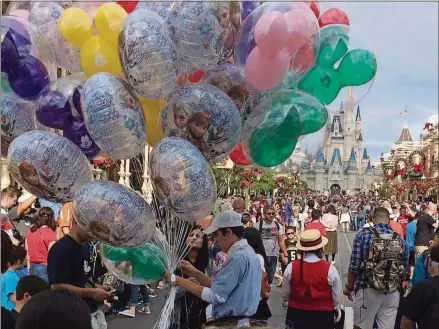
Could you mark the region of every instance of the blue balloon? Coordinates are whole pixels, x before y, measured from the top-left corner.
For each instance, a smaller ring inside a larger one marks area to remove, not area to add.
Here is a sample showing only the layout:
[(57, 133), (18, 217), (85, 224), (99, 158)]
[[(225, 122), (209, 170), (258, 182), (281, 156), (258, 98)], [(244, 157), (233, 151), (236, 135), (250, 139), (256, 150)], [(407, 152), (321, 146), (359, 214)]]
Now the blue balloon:
[(150, 205), (138, 194), (133, 190), (125, 186), (110, 181), (102, 180), (96, 180), (84, 185), (75, 193), (73, 201), (73, 215), (80, 226), (94, 238), (108, 245), (117, 247), (130, 248), (138, 247), (146, 243), (153, 237), (156, 227), (156, 219)]
[(75, 121), (69, 126), (64, 128), (63, 132), (63, 136), (67, 138), (80, 148), (82, 152), (86, 155), (88, 159), (92, 159), (96, 157), (100, 153), (100, 149), (93, 140), (90, 135), (86, 127), (84, 122), (80, 121)]
[(235, 147), (239, 141), (242, 130), (242, 124), (240, 115), (237, 108), (229, 97), (224, 92), (217, 88), (206, 84), (192, 84), (183, 86), (170, 95), (170, 99), (165, 107), (162, 111), (162, 125), (165, 135), (170, 136), (177, 136), (188, 140), (198, 148), (209, 162), (216, 162), (227, 156)]
[(215, 179), (209, 165), (195, 146), (186, 140), (176, 137), (164, 137), (153, 149), (150, 154), (149, 166), (152, 184), (155, 192), (162, 204), (173, 214), (179, 219), (185, 221), (195, 221), (203, 219), (211, 213), (217, 194)]
[(67, 202), (72, 201), (73, 195), (79, 188), (92, 179), (92, 173), (91, 166), (88, 160), (78, 147), (67, 139), (51, 132), (34, 130), (20, 135), (12, 141), (9, 148), (7, 157), (8, 163), (8, 169), (17, 182), (33, 195), (55, 202)]
[(86, 127), (91, 136), (100, 149), (117, 159), (124, 159), (133, 158), (143, 151), (146, 141), (146, 125), (140, 102), (133, 90), (125, 81), (115, 76), (108, 73), (97, 73), (88, 79), (83, 87), (81, 102), (82, 113)]
[(242, 20), (245, 20), (252, 11), (258, 7), (261, 3), (260, 1), (242, 1)]

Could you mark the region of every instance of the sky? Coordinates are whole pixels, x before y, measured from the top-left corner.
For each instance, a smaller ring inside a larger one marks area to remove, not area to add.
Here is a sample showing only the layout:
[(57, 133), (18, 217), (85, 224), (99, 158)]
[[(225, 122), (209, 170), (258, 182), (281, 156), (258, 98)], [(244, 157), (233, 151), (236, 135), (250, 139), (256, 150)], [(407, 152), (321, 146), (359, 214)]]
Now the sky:
[[(372, 162), (379, 160), (381, 152), (387, 153), (398, 138), (402, 127), (406, 123), (414, 140), (419, 138), (427, 118), (438, 113), (438, 3), (412, 2), (337, 2), (321, 3), (321, 9), (336, 7), (346, 11), (350, 20), (350, 37), (357, 45), (373, 50), (377, 58), (378, 67), (375, 79), (369, 92), (360, 103), (362, 120), (363, 138), (366, 143), (366, 148), (372, 158)], [(354, 95), (358, 96), (364, 91), (365, 87), (354, 89)], [(400, 112), (404, 111), (406, 106), (408, 111), (408, 116), (399, 116)]]

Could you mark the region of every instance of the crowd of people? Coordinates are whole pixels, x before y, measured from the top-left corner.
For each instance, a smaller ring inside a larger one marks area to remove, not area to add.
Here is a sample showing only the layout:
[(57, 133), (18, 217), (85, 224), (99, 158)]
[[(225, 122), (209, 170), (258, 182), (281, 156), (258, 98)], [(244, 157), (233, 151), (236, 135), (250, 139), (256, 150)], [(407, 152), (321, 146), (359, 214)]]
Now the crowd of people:
[[(135, 318), (136, 313), (151, 314), (150, 299), (157, 296), (157, 289), (169, 286), (178, 287), (170, 328), (192, 329), (229, 326), (266, 326), (272, 315), (268, 302), (273, 285), (281, 287), (283, 299), (278, 301), (286, 308), (285, 326), (294, 329), (311, 328), (316, 329), (343, 328), (344, 317), (343, 294), (353, 302), (354, 328), (432, 329), (439, 322), (439, 236), (436, 199), (406, 203), (392, 198), (378, 198), (360, 193), (354, 196), (346, 196), (312, 192), (294, 197), (287, 195), (277, 198), (251, 197), (249, 202), (238, 196), (219, 197), (213, 211), (214, 220), (206, 227), (195, 225), (189, 228), (185, 240), (189, 250), (175, 273), (167, 273), (163, 281), (141, 286), (121, 282), (104, 267), (100, 259), (98, 244), (74, 221), (71, 203), (54, 204), (8, 187), (1, 194), (2, 255), (1, 299), (2, 313), (2, 328), (32, 329), (71, 328), (107, 329), (106, 318), (109, 314)], [(338, 232), (356, 231), (345, 286), (335, 265), (338, 251)], [(68, 311), (61, 307), (69, 303)]]

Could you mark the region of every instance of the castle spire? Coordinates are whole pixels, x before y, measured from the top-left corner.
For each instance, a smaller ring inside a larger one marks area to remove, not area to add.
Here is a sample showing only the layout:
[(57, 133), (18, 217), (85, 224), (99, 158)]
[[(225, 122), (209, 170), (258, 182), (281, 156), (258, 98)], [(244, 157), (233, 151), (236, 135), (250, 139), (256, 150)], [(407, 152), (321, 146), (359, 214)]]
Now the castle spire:
[(366, 148), (365, 147), (363, 151), (363, 155), (362, 159), (365, 160), (369, 159), (369, 156), (368, 156)]
[(358, 104), (357, 109), (356, 118), (356, 122), (361, 122), (360, 106)]
[(372, 173), (373, 171), (371, 164), (370, 159), (369, 159), (366, 171), (368, 173)]
[(409, 130), (408, 126), (405, 124), (401, 131), (400, 135), (398, 139), (395, 143), (395, 144), (399, 144), (403, 142), (411, 142), (413, 141), (410, 133)]
[(357, 167), (357, 163), (355, 153), (354, 147), (353, 149), (352, 147), (350, 157), (348, 162), (348, 166), (347, 169), (351, 169), (354, 170), (358, 169)]

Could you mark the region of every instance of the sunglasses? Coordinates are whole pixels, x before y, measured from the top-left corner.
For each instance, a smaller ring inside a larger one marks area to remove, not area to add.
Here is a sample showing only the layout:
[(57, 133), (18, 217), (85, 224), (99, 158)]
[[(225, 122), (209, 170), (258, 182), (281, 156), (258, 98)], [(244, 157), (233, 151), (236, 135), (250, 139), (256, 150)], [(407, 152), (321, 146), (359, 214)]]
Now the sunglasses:
[(269, 212), (271, 213), (266, 213), (266, 215), (271, 216), (275, 215), (275, 213), (273, 212)]
[(288, 233), (287, 231), (286, 235), (294, 235), (294, 233), (292, 232)]

